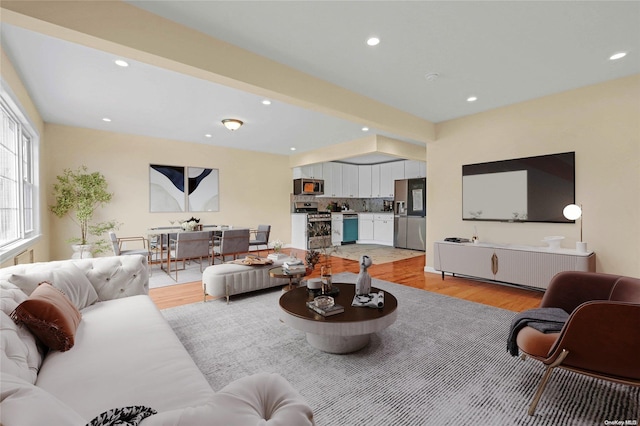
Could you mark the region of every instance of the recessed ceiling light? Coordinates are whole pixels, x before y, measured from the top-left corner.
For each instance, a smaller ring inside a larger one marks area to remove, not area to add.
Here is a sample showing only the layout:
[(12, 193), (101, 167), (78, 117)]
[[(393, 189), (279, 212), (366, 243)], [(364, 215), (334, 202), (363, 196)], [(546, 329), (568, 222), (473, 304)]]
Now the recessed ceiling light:
[(119, 59), (115, 61), (115, 64), (121, 67), (127, 67), (129, 66), (128, 62), (125, 61), (121, 59)]
[(364, 132), (368, 132), (369, 130), (369, 128), (367, 127), (362, 127), (362, 131)]
[(265, 105), (271, 105), (271, 101), (267, 99), (263, 99), (265, 100), (262, 100), (262, 104)]
[(106, 122), (110, 122), (113, 121), (109, 118), (106, 117), (102, 119), (102, 121)]
[(626, 56), (627, 53), (625, 52), (620, 52), (610, 56), (609, 60), (615, 60), (620, 59)]
[(371, 46), (375, 46), (379, 44), (380, 43), (380, 39), (376, 37), (370, 37), (367, 41), (367, 45)]
[(470, 102), (475, 102), (478, 98), (475, 96), (471, 96), (467, 98), (467, 101)]
[(290, 149), (291, 151), (295, 151), (297, 149), (295, 147), (291, 147)]
[(211, 138), (213, 136), (210, 134), (205, 134), (204, 136), (208, 138)]

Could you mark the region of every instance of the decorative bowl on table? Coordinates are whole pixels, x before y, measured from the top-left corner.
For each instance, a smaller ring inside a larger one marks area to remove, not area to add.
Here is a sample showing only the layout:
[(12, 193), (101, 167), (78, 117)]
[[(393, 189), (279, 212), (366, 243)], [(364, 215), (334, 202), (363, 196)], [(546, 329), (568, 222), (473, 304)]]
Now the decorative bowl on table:
[(548, 236), (543, 238), (543, 241), (547, 243), (549, 247), (549, 249), (559, 249), (562, 241), (566, 237), (562, 236)]
[(335, 302), (334, 303), (334, 298), (330, 296), (322, 295), (323, 296), (318, 296), (314, 298), (314, 302), (317, 307), (323, 309), (327, 309), (333, 306)]

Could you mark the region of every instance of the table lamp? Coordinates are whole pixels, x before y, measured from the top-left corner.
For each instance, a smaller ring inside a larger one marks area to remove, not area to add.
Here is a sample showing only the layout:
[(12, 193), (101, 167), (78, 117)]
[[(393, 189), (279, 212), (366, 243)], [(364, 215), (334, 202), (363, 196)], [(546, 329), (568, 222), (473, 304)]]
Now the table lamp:
[(587, 252), (587, 247), (586, 243), (582, 241), (583, 234), (582, 231), (582, 205), (570, 204), (563, 209), (563, 213), (564, 217), (570, 220), (576, 220), (580, 219), (580, 240), (576, 244), (576, 250), (583, 253)]

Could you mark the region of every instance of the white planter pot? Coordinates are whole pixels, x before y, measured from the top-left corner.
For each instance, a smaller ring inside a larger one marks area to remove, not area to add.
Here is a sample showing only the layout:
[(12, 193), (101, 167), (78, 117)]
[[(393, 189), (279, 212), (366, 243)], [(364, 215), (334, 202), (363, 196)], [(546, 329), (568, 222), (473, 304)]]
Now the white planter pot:
[(93, 245), (91, 244), (83, 245), (79, 244), (75, 244), (71, 246), (74, 252), (71, 258), (74, 259), (92, 258), (93, 257), (92, 252)]

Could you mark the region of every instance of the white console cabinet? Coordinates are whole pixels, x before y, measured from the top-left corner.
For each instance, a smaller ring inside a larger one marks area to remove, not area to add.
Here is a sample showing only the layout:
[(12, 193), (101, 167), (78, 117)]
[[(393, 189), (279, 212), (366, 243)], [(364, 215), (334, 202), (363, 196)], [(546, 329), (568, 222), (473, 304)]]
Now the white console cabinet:
[(575, 250), (563, 249), (552, 250), (542, 247), (507, 245), (480, 243), (481, 244), (445, 242), (434, 242), (434, 268), (442, 272), (443, 280), (445, 272), (531, 287), (545, 289), (553, 276), (562, 271), (584, 271), (595, 272), (595, 252), (580, 253)]

